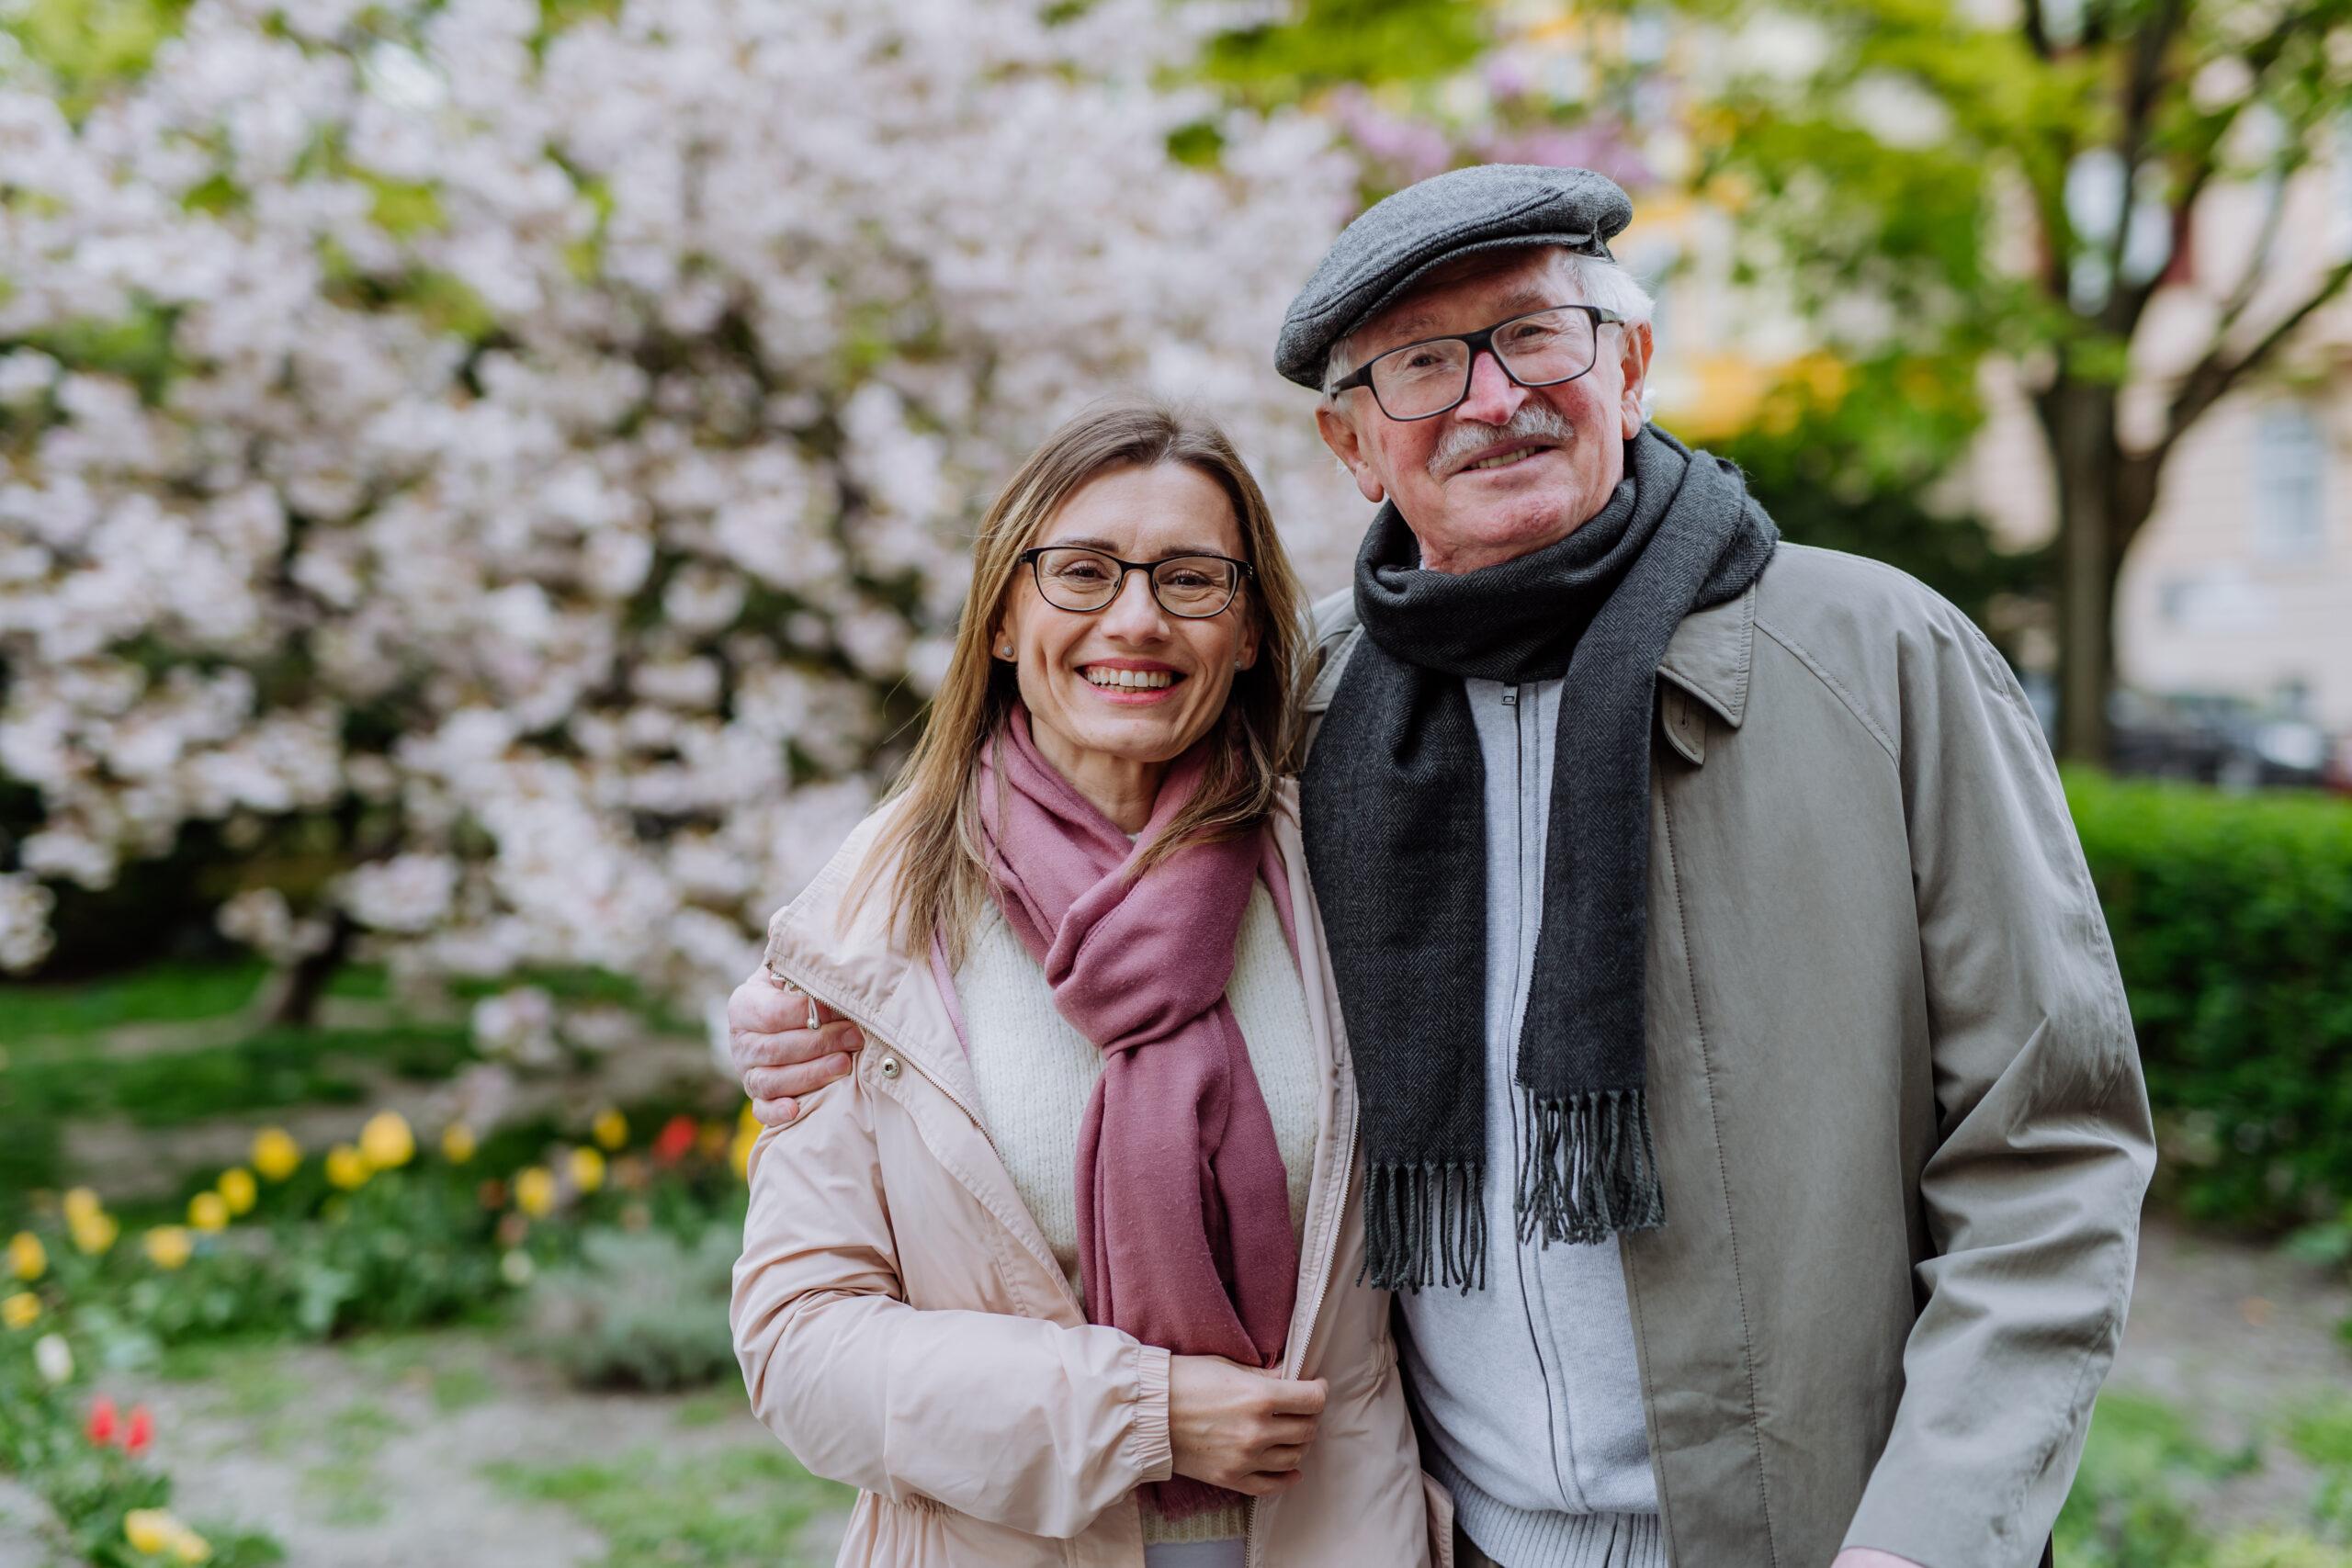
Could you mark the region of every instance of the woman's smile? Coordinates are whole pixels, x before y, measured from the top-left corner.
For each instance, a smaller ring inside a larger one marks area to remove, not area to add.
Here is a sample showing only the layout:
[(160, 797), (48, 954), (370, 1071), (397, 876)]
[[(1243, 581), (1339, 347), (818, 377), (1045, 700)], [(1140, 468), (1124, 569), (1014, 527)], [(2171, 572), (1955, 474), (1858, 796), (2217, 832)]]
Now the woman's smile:
[(1176, 686), (1187, 678), (1184, 672), (1162, 662), (1148, 660), (1114, 659), (1090, 661), (1079, 667), (1078, 672), (1100, 699), (1122, 706), (1148, 706), (1172, 699)]

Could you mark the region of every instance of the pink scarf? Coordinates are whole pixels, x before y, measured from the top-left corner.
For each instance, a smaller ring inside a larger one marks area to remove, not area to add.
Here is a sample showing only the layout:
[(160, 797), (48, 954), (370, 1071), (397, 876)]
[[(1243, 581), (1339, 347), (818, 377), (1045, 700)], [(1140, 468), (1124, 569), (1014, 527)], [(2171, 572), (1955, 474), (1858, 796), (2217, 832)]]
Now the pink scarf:
[[(1036, 750), (1025, 710), (1017, 706), (982, 755), (977, 785), (998, 904), (1025, 947), (1044, 966), (1057, 1010), (1107, 1058), (1080, 1128), (1075, 1174), (1080, 1278), (1089, 1318), (1182, 1355), (1214, 1355), (1261, 1368), (1279, 1363), (1295, 1300), (1297, 1251), (1284, 1171), (1271, 1119), (1226, 991), (1233, 971), (1241, 917), (1261, 874), (1279, 894), (1288, 890), (1269, 834), (1187, 847), (1136, 881), (1125, 871), (1193, 796), (1206, 765), (1204, 744), (1177, 760), (1163, 781), (1150, 820), (1133, 844)], [(1179, 1517), (1233, 1501), (1233, 1494), (1180, 1476), (1153, 1487), (1159, 1512)]]

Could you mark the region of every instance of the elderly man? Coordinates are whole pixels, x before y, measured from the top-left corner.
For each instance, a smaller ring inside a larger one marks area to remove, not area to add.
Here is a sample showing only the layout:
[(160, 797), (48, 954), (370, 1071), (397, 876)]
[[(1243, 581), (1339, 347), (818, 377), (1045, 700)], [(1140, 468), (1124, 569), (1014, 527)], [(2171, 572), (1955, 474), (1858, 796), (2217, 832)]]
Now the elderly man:
[[(1632, 216), (1624, 193), (1594, 173), (1494, 165), (1442, 175), (1387, 198), (1352, 222), (1292, 308), (1276, 353), (1281, 373), (1321, 392), (1320, 432), (1377, 512), (1349, 592), (1319, 605), (1303, 822), (1361, 1088), (1370, 1270), (1396, 1296), (1406, 1370), (1430, 1467), (1456, 1497), (1459, 1560), (1516, 1568), (2023, 1567), (2042, 1560), (2128, 1302), (2152, 1133), (2121, 987), (2050, 757), (2010, 671), (1964, 615), (1892, 569), (1782, 544), (1734, 469), (1645, 423), (1650, 301), (1607, 248)], [(758, 976), (731, 998), (735, 1053), (766, 1122), (847, 1065), (848, 1025), (807, 1031)]]

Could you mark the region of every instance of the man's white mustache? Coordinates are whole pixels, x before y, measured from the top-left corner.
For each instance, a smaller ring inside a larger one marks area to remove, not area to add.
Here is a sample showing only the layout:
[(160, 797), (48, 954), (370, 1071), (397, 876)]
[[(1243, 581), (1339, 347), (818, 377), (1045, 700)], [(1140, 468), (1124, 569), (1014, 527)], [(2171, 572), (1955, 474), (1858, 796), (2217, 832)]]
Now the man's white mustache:
[(1546, 404), (1532, 401), (1522, 405), (1502, 427), (1459, 423), (1448, 432), (1426, 465), (1432, 477), (1442, 479), (1474, 455), (1504, 442), (1525, 439), (1543, 439), (1564, 445), (1573, 436), (1573, 424)]

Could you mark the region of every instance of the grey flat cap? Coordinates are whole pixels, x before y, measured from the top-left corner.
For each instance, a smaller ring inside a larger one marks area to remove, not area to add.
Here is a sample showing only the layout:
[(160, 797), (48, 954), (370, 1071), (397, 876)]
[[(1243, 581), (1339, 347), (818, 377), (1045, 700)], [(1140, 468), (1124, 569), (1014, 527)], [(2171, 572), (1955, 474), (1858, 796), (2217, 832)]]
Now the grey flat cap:
[(1366, 209), (1345, 228), (1286, 313), (1276, 346), (1275, 367), (1287, 379), (1318, 390), (1331, 346), (1437, 265), (1465, 254), (1510, 246), (1551, 244), (1610, 259), (1608, 243), (1631, 221), (1632, 205), (1624, 191), (1610, 178), (1590, 170), (1516, 164), (1487, 164), (1448, 172), (1408, 186)]

